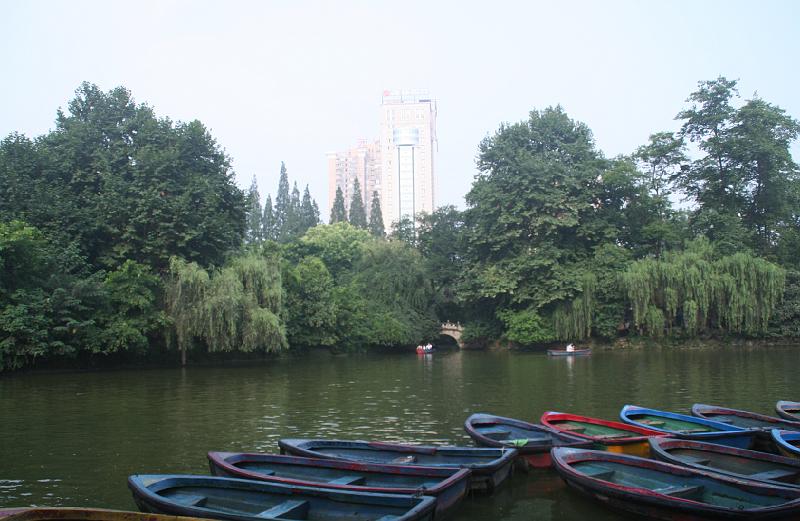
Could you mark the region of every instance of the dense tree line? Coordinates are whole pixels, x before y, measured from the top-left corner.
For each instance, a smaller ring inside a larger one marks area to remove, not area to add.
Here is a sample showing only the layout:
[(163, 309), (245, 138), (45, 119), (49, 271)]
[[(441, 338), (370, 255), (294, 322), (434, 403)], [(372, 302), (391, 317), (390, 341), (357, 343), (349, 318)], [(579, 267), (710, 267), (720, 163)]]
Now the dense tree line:
[(532, 111), (526, 120), (502, 126), (478, 146), (478, 171), (463, 211), (450, 206), (393, 223), (386, 238), (378, 195), (365, 199), (357, 182), (349, 202), (338, 189), (328, 224), (320, 224), (319, 209), (306, 186), (302, 193), (281, 163), (277, 192), (262, 199), (255, 178), (246, 192), (236, 187), (228, 158), (200, 122), (182, 123), (159, 117), (122, 87), (105, 92), (83, 83), (65, 112), (58, 111), (55, 130), (35, 139), (13, 133), (0, 142), (0, 370), (19, 368), (38, 361), (126, 353), (146, 358), (154, 352), (180, 351), (183, 362), (194, 353), (265, 352), (320, 346), (343, 350), (374, 346), (403, 346), (433, 339), (442, 320), (465, 324), (464, 338), (477, 346), (500, 340), (519, 345), (622, 336), (687, 338), (700, 336), (799, 337), (800, 325), (800, 181), (789, 148), (800, 128), (783, 110), (759, 98), (739, 100), (735, 81), (720, 78), (700, 83), (676, 118), (682, 123), (678, 132), (659, 132), (627, 157), (606, 158), (596, 147), (590, 129), (557, 106)]

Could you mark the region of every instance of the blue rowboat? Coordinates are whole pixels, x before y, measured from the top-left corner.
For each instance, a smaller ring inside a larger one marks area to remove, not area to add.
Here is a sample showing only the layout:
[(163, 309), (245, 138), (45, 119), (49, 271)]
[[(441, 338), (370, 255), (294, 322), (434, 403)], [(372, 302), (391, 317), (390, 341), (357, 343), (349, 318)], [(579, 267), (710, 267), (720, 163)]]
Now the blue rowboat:
[(391, 443), (349, 440), (301, 439), (282, 439), (278, 441), (281, 453), (314, 458), (346, 460), (371, 463), (432, 467), (467, 468), (472, 471), (470, 482), (471, 489), (491, 491), (502, 483), (511, 473), (512, 465), (518, 454), (515, 449), (503, 448), (482, 448), (439, 446), (421, 446)]
[(800, 460), (767, 453), (690, 440), (676, 439), (659, 437), (650, 439), (651, 457), (674, 464), (726, 475), (740, 479), (761, 482), (769, 485), (800, 488)]
[(355, 462), (270, 454), (221, 452), (208, 452), (209, 468), (213, 475), (310, 487), (320, 487), (363, 492), (420, 495), (437, 497), (436, 515), (439, 516), (459, 503), (468, 492), (470, 469), (371, 464)]
[(787, 420), (794, 421), (800, 421), (800, 402), (786, 401), (777, 401), (775, 408), (779, 416)]
[(135, 475), (129, 477), (128, 484), (137, 505), (143, 512), (190, 516), (235, 521), (295, 520), (348, 521), (391, 521), (432, 520), (436, 501), (434, 497), (388, 494), (380, 494), (295, 486), (229, 478), (183, 475)]
[(501, 448), (506, 447), (515, 448), (519, 453), (520, 459), (529, 467), (548, 467), (552, 466), (550, 451), (554, 446), (563, 446), (579, 448), (592, 448), (592, 442), (572, 435), (559, 432), (543, 425), (529, 423), (521, 420), (481, 413), (474, 413), (465, 420), (464, 428), (468, 435), (480, 446)]
[(554, 467), (569, 486), (602, 502), (609, 507), (629, 512), (640, 518), (674, 519), (719, 518), (750, 520), (765, 519), (796, 519), (800, 510), (800, 489), (767, 485), (639, 457), (610, 452), (579, 449), (555, 448), (553, 452)]
[(771, 435), (780, 453), (785, 456), (793, 458), (800, 458), (800, 432), (794, 431), (784, 431), (776, 429), (771, 431)]
[(753, 445), (756, 433), (754, 430), (748, 430), (728, 424), (681, 414), (629, 405), (625, 405), (620, 412), (620, 418), (627, 423), (658, 431), (667, 433), (674, 437), (704, 441), (740, 448), (749, 449)]

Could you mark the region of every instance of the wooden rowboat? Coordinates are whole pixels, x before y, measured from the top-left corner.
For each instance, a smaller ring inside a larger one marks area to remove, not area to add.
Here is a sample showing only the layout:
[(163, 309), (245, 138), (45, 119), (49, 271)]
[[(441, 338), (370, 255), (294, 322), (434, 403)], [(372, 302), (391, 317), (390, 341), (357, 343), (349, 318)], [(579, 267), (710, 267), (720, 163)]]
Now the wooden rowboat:
[(138, 507), (145, 512), (183, 515), (235, 521), (296, 520), (333, 521), (374, 521), (390, 519), (396, 521), (433, 520), (436, 499), (432, 497), (390, 494), (379, 494), (287, 485), (229, 478), (182, 475), (135, 475), (128, 478), (128, 483)]
[(786, 401), (778, 401), (775, 407), (776, 411), (780, 417), (792, 421), (800, 421), (800, 402)]
[(468, 490), (471, 471), (467, 469), (370, 464), (355, 462), (270, 454), (219, 452), (208, 452), (210, 470), (213, 475), (310, 487), (321, 487), (362, 492), (422, 495), (437, 497), (436, 515), (440, 516), (460, 502)]
[(68, 507), (32, 507), (28, 508), (13, 508), (0, 510), (0, 518), (4, 521), (204, 521), (199, 518), (168, 515), (160, 515), (137, 512), (90, 508)]
[(694, 404), (692, 407), (692, 414), (698, 417), (730, 424), (739, 427), (746, 429), (756, 429), (769, 431), (773, 429), (796, 430), (800, 430), (800, 419), (797, 421), (790, 421), (775, 417), (742, 410), (728, 408), (702, 404)]
[(467, 468), (471, 470), (470, 488), (474, 490), (492, 490), (501, 484), (509, 475), (518, 453), (515, 449), (505, 448), (483, 448), (440, 446), (421, 446), (391, 443), (349, 440), (299, 439), (280, 439), (279, 444), (281, 452), (304, 457), (345, 460), (372, 463), (432, 467)]
[(665, 433), (651, 429), (623, 423), (559, 412), (545, 412), (542, 416), (540, 421), (547, 426), (592, 442), (593, 448), (645, 457), (649, 456), (650, 447), (647, 440), (651, 436), (665, 436)]
[(650, 439), (651, 456), (666, 462), (721, 474), (744, 480), (756, 481), (775, 486), (800, 487), (800, 460), (767, 453), (690, 440), (673, 439), (660, 437)]
[(771, 431), (771, 435), (780, 453), (785, 456), (792, 458), (796, 458), (800, 459), (800, 432), (792, 431), (784, 431), (776, 429)]
[(800, 421), (794, 422), (779, 418), (748, 411), (695, 403), (692, 407), (692, 414), (698, 417), (729, 424), (746, 429), (756, 430), (755, 449), (765, 451), (772, 451), (772, 440), (770, 432), (773, 429), (800, 430)]
[(519, 452), (520, 458), (527, 466), (543, 468), (552, 466), (550, 451), (553, 447), (558, 446), (581, 448), (589, 448), (593, 445), (587, 440), (569, 434), (562, 433), (547, 427), (526, 422), (516, 419), (480, 413), (476, 413), (468, 417), (465, 422), (464, 428), (468, 435), (479, 445), (489, 447), (509, 447), (514, 448)]
[(567, 351), (564, 349), (547, 349), (547, 355), (552, 356), (572, 356), (591, 355), (591, 348), (586, 348), (584, 349), (576, 349), (572, 351)]
[(681, 414), (629, 405), (625, 405), (620, 412), (621, 419), (626, 423), (666, 433), (674, 437), (721, 444), (746, 449), (752, 447), (756, 431), (744, 429), (728, 424)]
[(634, 514), (639, 518), (646, 517), (668, 520), (707, 518), (749, 519), (796, 519), (800, 510), (800, 489), (770, 486), (750, 481), (742, 481), (730, 477), (639, 457), (592, 450), (557, 448), (553, 450), (554, 467), (569, 486), (601, 501), (608, 506)]

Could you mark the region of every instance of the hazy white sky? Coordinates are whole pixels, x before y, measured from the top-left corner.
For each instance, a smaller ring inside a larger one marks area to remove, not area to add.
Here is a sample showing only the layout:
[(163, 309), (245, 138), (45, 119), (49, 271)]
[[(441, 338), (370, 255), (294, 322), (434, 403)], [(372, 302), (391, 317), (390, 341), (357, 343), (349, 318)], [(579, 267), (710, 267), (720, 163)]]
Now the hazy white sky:
[(105, 90), (121, 85), (131, 90), (136, 100), (153, 106), (158, 115), (184, 121), (200, 119), (232, 158), (239, 185), (245, 189), (256, 174), (262, 196), (276, 192), (280, 162), (285, 160), (291, 179), (309, 186), (327, 221), (327, 179), (325, 153), (350, 147), (359, 138), (377, 137), (380, 98), (383, 89), (426, 88), (438, 101), (437, 204), (462, 204), (476, 170), (474, 163), (478, 142), (504, 122), (524, 120), (530, 110), (560, 103), (572, 118), (588, 123), (606, 156), (631, 152), (656, 131), (678, 129), (674, 117), (699, 82), (723, 76), (740, 79), (740, 92), (745, 99), (755, 93), (800, 119), (800, 1), (584, 1), (539, 2), (327, 1), (90, 1), (0, 0), (0, 138), (15, 130), (35, 137), (53, 128), (57, 107), (65, 107), (82, 80), (95, 83)]

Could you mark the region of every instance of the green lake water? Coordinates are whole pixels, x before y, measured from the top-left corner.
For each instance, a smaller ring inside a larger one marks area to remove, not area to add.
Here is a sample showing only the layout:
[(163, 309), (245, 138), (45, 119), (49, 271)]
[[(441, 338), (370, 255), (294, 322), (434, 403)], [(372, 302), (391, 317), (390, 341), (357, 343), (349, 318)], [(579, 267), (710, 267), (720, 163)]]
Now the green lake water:
[[(543, 411), (552, 410), (615, 419), (625, 403), (688, 413), (691, 403), (700, 402), (771, 413), (776, 399), (800, 400), (800, 345), (768, 348), (734, 347), (723, 349), (655, 349), (599, 351), (588, 357), (550, 358), (543, 353), (499, 352), (442, 352), (427, 356), (412, 353), (334, 356), (319, 353), (252, 366), (50, 374), (16, 375), (0, 377), (0, 507), (29, 506), (89, 506), (130, 510), (136, 509), (126, 485), (127, 475), (135, 473), (207, 473), (207, 450), (277, 452), (277, 440), (282, 437), (321, 437), (473, 445), (462, 429), (465, 417), (474, 412), (485, 412), (537, 421)], [(566, 488), (553, 470), (518, 474), (492, 496), (470, 496), (451, 518), (461, 520), (618, 520), (618, 515)]]

